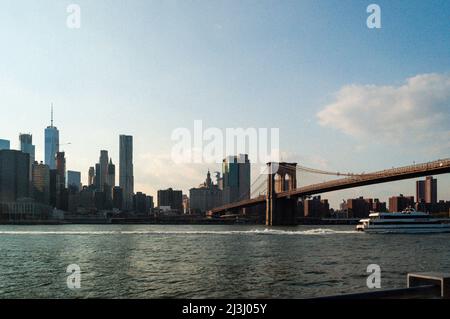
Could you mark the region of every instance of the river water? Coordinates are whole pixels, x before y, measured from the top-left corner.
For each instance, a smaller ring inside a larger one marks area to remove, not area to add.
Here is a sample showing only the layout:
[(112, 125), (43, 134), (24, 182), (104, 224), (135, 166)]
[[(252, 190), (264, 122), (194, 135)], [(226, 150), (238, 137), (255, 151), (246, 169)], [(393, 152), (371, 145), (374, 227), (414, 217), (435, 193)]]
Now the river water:
[[(429, 234), (413, 235), (356, 233), (353, 226), (304, 226), (277, 228), (241, 225), (225, 226), (197, 225), (193, 226), (147, 225), (66, 225), (62, 226), (0, 226), (0, 298), (253, 298), (301, 298), (353, 292), (368, 291), (366, 282), (368, 264), (378, 264), (381, 268), (381, 288), (397, 288), (406, 287), (406, 273), (427, 271), (450, 272), (450, 234)], [(74, 263), (81, 268), (80, 289), (68, 289), (66, 268)]]

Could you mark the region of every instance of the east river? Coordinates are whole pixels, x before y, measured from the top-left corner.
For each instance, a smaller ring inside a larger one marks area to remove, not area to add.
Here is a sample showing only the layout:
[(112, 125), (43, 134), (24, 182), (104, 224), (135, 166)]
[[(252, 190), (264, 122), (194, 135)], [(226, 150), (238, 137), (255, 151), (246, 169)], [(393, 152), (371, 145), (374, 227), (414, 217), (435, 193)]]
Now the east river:
[[(0, 298), (302, 298), (365, 291), (369, 290), (366, 283), (368, 264), (378, 264), (381, 269), (381, 288), (405, 288), (407, 273), (427, 271), (450, 272), (450, 234), (399, 235), (395, 234), (368, 234), (355, 232), (353, 226), (304, 226), (277, 228), (241, 225), (223, 226), (200, 225), (196, 226), (144, 225), (73, 225), (51, 226), (13, 226), (1, 225), (0, 230)], [(79, 283), (81, 288), (69, 289), (66, 279), (73, 274), (65, 272), (70, 264), (80, 269)]]

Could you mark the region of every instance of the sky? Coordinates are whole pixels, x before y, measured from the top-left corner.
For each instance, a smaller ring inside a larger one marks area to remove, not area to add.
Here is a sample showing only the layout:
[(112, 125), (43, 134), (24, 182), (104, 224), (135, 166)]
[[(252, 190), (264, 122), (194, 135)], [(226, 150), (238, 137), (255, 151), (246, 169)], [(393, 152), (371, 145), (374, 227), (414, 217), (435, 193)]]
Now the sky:
[[(115, 164), (119, 164), (119, 134), (134, 135), (135, 190), (155, 196), (157, 190), (172, 187), (186, 191), (204, 181), (207, 170), (220, 171), (220, 164), (173, 163), (171, 156), (173, 130), (180, 128), (193, 129), (195, 119), (203, 121), (204, 127), (225, 128), (279, 128), (282, 159), (310, 167), (342, 172), (365, 172), (450, 157), (450, 1), (331, 1), (236, 1), (174, 1), (101, 0), (39, 1), (3, 0), (0, 7), (0, 139), (10, 139), (13, 148), (19, 148), (18, 133), (32, 133), (38, 160), (44, 160), (44, 128), (50, 124), (50, 103), (55, 107), (55, 125), (60, 131), (60, 140), (66, 153), (68, 169), (82, 172), (82, 181), (86, 184), (88, 168), (99, 161), (100, 149), (108, 150)], [(335, 208), (342, 199), (358, 196), (386, 198), (397, 193), (415, 195), (415, 180), (403, 181), (325, 194)], [(369, 15), (365, 8), (375, 2), (381, 9), (381, 29), (369, 29), (365, 23)], [(80, 29), (67, 27), (67, 6), (74, 3), (80, 7)], [(450, 177), (442, 175), (438, 177), (438, 198), (450, 200)], [(298, 181), (299, 186), (324, 180), (323, 176), (300, 174)]]

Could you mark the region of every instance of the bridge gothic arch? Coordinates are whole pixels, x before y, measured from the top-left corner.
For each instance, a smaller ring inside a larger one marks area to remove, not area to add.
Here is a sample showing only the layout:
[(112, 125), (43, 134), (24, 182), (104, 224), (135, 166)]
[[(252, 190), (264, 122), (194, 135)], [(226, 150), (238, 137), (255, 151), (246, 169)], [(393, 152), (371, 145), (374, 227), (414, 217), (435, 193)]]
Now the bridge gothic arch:
[(267, 162), (268, 169), (267, 180), (266, 218), (266, 225), (274, 225), (291, 224), (295, 221), (296, 199), (287, 199), (277, 200), (276, 193), (297, 189), (297, 183), (296, 170), (297, 163), (279, 162), (281, 163)]

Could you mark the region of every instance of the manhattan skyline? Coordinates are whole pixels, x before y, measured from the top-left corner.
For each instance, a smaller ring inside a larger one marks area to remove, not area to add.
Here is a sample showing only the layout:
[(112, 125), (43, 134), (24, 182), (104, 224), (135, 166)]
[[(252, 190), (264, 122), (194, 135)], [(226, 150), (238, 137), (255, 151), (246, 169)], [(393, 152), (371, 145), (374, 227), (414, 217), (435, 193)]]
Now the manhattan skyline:
[[(181, 126), (192, 130), (194, 121), (200, 119), (209, 127), (279, 127), (282, 159), (325, 170), (363, 172), (449, 157), (450, 53), (448, 38), (450, 4), (439, 2), (439, 6), (430, 3), (399, 1), (377, 1), (382, 10), (382, 29), (373, 31), (365, 27), (367, 2), (346, 3), (305, 1), (288, 5), (251, 2), (218, 3), (220, 8), (205, 3), (189, 4), (173, 1), (159, 3), (80, 1), (82, 22), (80, 30), (69, 30), (65, 24), (65, 4), (49, 1), (37, 4), (11, 1), (4, 4), (0, 19), (0, 34), (4, 39), (0, 80), (3, 119), (0, 138), (11, 140), (11, 148), (19, 149), (19, 133), (32, 133), (37, 161), (44, 161), (44, 129), (50, 125), (50, 104), (54, 102), (55, 114), (54, 124), (59, 130), (61, 144), (72, 142), (60, 148), (66, 153), (68, 169), (82, 172), (83, 185), (87, 182), (88, 168), (97, 161), (100, 150), (107, 150), (115, 163), (119, 162), (118, 135), (133, 135), (135, 189), (155, 196), (158, 189), (179, 188), (185, 193), (203, 180), (207, 170), (220, 171), (219, 164), (175, 164), (170, 162), (171, 132)], [(414, 182), (410, 180), (323, 195), (336, 207), (341, 199), (358, 196), (386, 198), (396, 193), (414, 195)], [(442, 175), (439, 179), (439, 199), (450, 199), (450, 178)], [(299, 177), (299, 185), (322, 180)], [(33, 51), (26, 49), (31, 42)]]

